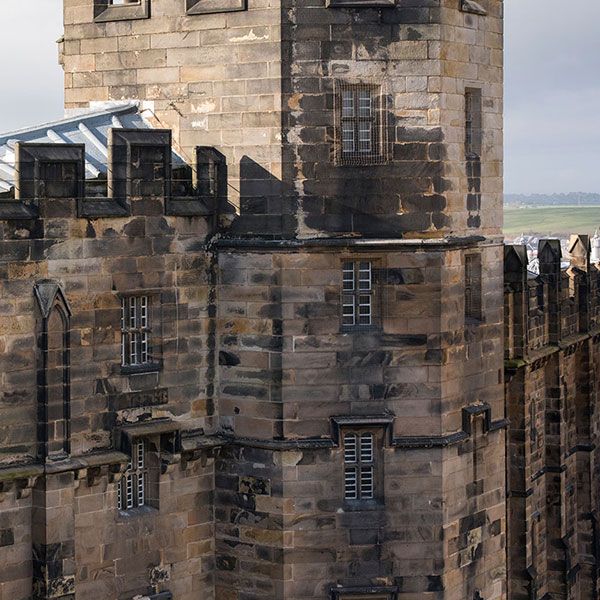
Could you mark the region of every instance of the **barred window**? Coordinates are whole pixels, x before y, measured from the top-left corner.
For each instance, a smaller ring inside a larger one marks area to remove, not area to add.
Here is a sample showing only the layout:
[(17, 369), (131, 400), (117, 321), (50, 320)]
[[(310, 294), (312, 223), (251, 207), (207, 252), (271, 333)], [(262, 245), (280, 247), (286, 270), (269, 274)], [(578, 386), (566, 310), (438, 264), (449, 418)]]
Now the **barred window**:
[(465, 149), (467, 160), (476, 160), (481, 157), (482, 147), (482, 95), (480, 89), (467, 88), (465, 91)]
[(142, 440), (137, 440), (132, 445), (132, 450), (131, 459), (127, 466), (127, 470), (118, 484), (118, 510), (126, 510), (146, 505), (146, 493), (148, 478), (148, 470), (146, 454), (146, 443)]
[(480, 255), (465, 255), (465, 320), (476, 321), (480, 321), (482, 317), (481, 305), (482, 305), (481, 268), (481, 259)]
[(124, 296), (121, 300), (121, 361), (122, 366), (148, 365), (152, 362), (151, 347), (150, 296), (145, 295), (133, 296)]
[(335, 158), (336, 164), (365, 165), (382, 163), (387, 159), (385, 137), (386, 130), (385, 123), (385, 114), (382, 109), (383, 97), (380, 85), (336, 83), (336, 122), (337, 134)]
[(352, 433), (344, 433), (344, 473), (345, 499), (352, 500), (373, 499), (375, 495), (375, 441), (373, 432)]
[(373, 324), (373, 296), (372, 273), (372, 265), (370, 261), (347, 261), (343, 263), (343, 305), (342, 326), (369, 326)]

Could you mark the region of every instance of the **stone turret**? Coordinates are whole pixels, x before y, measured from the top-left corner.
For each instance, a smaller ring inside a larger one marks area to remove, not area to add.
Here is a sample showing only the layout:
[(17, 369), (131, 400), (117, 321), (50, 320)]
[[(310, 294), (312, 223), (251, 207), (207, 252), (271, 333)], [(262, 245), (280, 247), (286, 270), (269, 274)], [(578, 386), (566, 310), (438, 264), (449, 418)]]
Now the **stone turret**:
[[(158, 0), (65, 0), (64, 66), (67, 110), (98, 108), (98, 103), (135, 99), (154, 130), (113, 127), (107, 134), (107, 196), (94, 201), (81, 188), (83, 148), (57, 145), (60, 165), (24, 146), (20, 164), (30, 175), (18, 185), (39, 192), (39, 173), (64, 168), (68, 199), (16, 198), (35, 235), (70, 235), (62, 244), (31, 244), (71, 307), (74, 333), (69, 350), (79, 369), (73, 369), (74, 444), (62, 496), (75, 527), (52, 539), (64, 545), (65, 600), (73, 593), (115, 600), (140, 594), (179, 600), (388, 600), (431, 597), (436, 600), (505, 599), (505, 416), (503, 395), (502, 144), (502, 0)], [(191, 173), (189, 184), (176, 183), (171, 145)], [(54, 488), (40, 485), (35, 504), (50, 510)], [(89, 449), (102, 456), (101, 465), (86, 463)], [(82, 360), (94, 365), (84, 379)], [(84, 268), (90, 280), (74, 281)]]

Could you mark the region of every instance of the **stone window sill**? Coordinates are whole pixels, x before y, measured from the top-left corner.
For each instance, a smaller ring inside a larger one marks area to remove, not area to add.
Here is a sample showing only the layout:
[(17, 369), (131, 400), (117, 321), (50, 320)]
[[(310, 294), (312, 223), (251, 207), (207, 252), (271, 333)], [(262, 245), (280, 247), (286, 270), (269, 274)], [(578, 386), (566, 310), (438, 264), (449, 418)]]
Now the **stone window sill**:
[(483, 15), (488, 15), (487, 11), (479, 3), (474, 0), (461, 0), (460, 9), (462, 12), (466, 12), (474, 14)]
[(357, 499), (359, 500), (345, 500), (344, 505), (344, 511), (349, 512), (357, 512), (365, 511), (363, 512), (383, 510), (384, 504), (382, 500), (378, 499), (373, 499), (363, 500)]
[(118, 510), (119, 519), (128, 519), (139, 518), (145, 516), (154, 514), (158, 512), (158, 508), (148, 505), (144, 505), (144, 506), (127, 509)]
[(121, 374), (127, 375), (132, 374), (137, 374), (157, 372), (162, 369), (162, 365), (159, 363), (149, 363), (151, 364), (133, 365), (121, 365)]
[(94, 15), (95, 22), (104, 22), (128, 20), (142, 19), (146, 19), (150, 17), (150, 0), (140, 0), (136, 3), (115, 5), (109, 4), (108, 0), (95, 0)]
[(247, 0), (186, 0), (186, 14), (191, 15), (208, 14), (226, 12), (245, 11), (247, 7)]
[(391, 8), (396, 6), (395, 0), (327, 0), (327, 7), (330, 8)]

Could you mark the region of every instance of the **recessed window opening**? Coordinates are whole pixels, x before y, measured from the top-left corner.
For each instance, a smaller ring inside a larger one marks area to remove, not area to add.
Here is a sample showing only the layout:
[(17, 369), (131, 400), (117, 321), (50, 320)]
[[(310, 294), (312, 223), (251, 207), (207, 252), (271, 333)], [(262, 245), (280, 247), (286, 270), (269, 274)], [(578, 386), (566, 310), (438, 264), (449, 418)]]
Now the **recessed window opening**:
[(336, 164), (361, 165), (377, 164), (385, 161), (385, 135), (386, 131), (385, 122), (385, 114), (382, 108), (383, 98), (380, 86), (367, 84), (358, 84), (336, 83), (336, 100), (335, 104), (337, 136), (335, 158)]
[(482, 147), (482, 95), (480, 89), (475, 89), (467, 88), (465, 91), (465, 149), (467, 160), (476, 160), (481, 157)]
[(481, 259), (479, 255), (467, 255), (465, 258), (465, 320), (470, 321), (480, 321), (482, 317), (482, 298), (481, 275)]
[(148, 472), (145, 443), (143, 440), (136, 440), (132, 446), (132, 450), (131, 459), (127, 466), (127, 470), (123, 477), (119, 482), (118, 487), (118, 510), (126, 510), (139, 507), (146, 505), (146, 489), (148, 478)]
[(344, 434), (344, 472), (345, 500), (373, 499), (375, 490), (375, 472), (374, 467), (375, 449), (374, 435), (370, 432)]
[(150, 337), (151, 333), (150, 312), (150, 297), (145, 295), (139, 296), (129, 296), (121, 298), (121, 366), (145, 365), (151, 363), (151, 356)]
[(372, 266), (370, 261), (347, 261), (343, 263), (343, 307), (342, 326), (355, 326), (355, 325), (366, 326), (372, 325), (373, 320), (372, 309), (372, 295), (373, 291), (372, 282)]

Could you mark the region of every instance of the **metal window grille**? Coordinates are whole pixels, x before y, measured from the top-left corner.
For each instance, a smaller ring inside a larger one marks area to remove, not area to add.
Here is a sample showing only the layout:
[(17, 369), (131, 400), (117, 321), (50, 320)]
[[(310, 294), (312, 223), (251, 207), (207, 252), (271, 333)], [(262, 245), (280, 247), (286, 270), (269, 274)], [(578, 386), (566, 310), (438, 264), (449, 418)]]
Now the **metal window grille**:
[(335, 104), (337, 137), (335, 160), (336, 164), (361, 165), (378, 164), (387, 161), (386, 124), (386, 114), (383, 108), (383, 99), (382, 86), (369, 84), (350, 84), (342, 82), (336, 82), (335, 94), (336, 98)]
[(137, 440), (132, 447), (132, 455), (125, 474), (118, 484), (118, 510), (124, 510), (144, 506), (146, 503), (147, 470), (145, 444), (143, 440)]
[(373, 317), (372, 312), (372, 266), (370, 261), (347, 261), (343, 263), (343, 287), (342, 310), (342, 326), (353, 326), (358, 325), (367, 326), (372, 324)]
[(359, 435), (355, 433), (346, 433), (344, 436), (344, 454), (345, 498), (350, 500), (361, 499), (373, 499), (375, 490), (374, 463), (374, 435), (371, 433), (363, 433)]
[(477, 89), (467, 89), (465, 92), (465, 151), (468, 159), (476, 159), (481, 156), (482, 144), (482, 99), (481, 90)]
[(121, 305), (121, 361), (123, 366), (142, 365), (151, 363), (150, 337), (151, 333), (150, 312), (150, 296), (142, 296), (130, 296), (122, 298)]
[(481, 320), (482, 293), (481, 284), (481, 261), (479, 255), (467, 255), (465, 258), (465, 318), (471, 320)]

